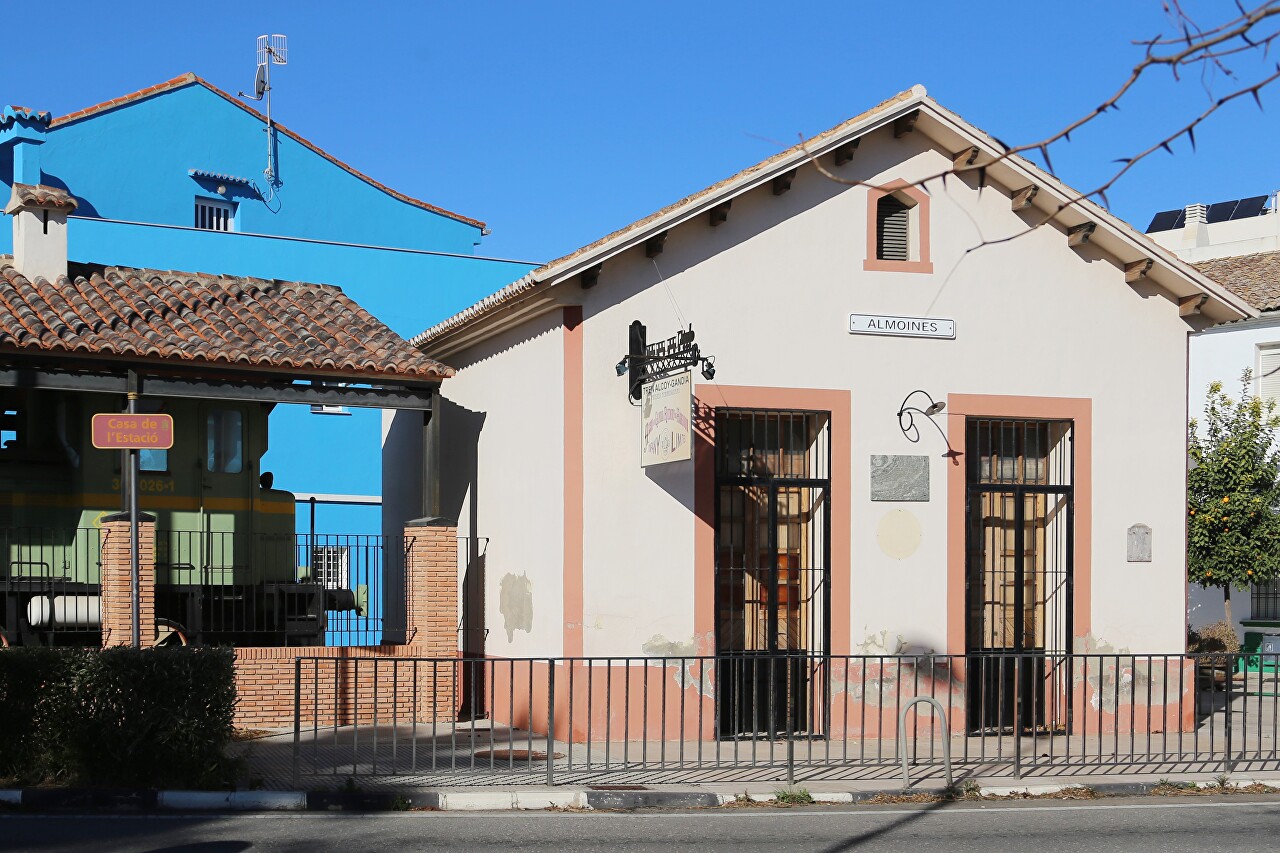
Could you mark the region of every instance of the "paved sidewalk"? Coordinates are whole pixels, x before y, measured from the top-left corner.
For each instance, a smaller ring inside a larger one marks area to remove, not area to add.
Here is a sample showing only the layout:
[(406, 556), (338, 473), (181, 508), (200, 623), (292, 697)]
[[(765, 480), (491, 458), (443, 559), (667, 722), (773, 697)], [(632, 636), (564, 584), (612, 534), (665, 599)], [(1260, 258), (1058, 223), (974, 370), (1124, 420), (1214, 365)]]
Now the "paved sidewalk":
[[(236, 745), (254, 784), (272, 790), (332, 790), (350, 779), (363, 790), (437, 790), (445, 788), (512, 788), (551, 783), (601, 789), (693, 785), (783, 785), (788, 779), (808, 785), (835, 785), (839, 790), (901, 788), (901, 770), (897, 741), (890, 739), (797, 740), (790, 745), (783, 741), (745, 740), (730, 741), (548, 743), (545, 736), (483, 722), (475, 726), (385, 725), (303, 730), (296, 753), (292, 730)], [(1047, 779), (1210, 778), (1227, 770), (1228, 744), (1235, 774), (1280, 773), (1280, 753), (1268, 731), (1239, 731), (1234, 741), (1227, 741), (1221, 728), (1182, 734), (1158, 732), (1096, 736), (954, 736), (949, 739), (955, 779)], [(912, 785), (944, 784), (943, 741), (926, 735), (908, 744)]]

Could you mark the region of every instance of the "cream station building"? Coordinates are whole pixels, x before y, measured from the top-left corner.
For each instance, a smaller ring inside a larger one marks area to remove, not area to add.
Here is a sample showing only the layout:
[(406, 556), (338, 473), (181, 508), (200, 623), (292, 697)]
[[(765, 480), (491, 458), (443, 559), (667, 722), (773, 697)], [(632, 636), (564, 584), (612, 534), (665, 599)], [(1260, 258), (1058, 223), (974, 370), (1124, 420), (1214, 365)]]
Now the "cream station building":
[[(493, 656), (618, 656), (802, 651), (810, 655), (912, 652), (1183, 651), (1185, 642), (1184, 516), (1188, 333), (1257, 312), (1111, 213), (1087, 201), (1062, 207), (1078, 194), (1019, 156), (997, 159), (1002, 146), (915, 87), (834, 128), (550, 263), (414, 339), (421, 351), (458, 369), (444, 390), (442, 504), (464, 542), (462, 634), (469, 653)], [(397, 451), (389, 455), (388, 477), (419, 462)], [(391, 486), (412, 518), (417, 498)]]

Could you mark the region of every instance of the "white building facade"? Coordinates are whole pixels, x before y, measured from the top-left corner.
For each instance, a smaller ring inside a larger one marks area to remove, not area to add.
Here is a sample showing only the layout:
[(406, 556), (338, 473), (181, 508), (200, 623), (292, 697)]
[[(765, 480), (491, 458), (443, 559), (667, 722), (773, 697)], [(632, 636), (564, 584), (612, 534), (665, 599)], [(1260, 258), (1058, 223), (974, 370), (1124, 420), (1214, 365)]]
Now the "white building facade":
[[(415, 339), (420, 349), (458, 369), (443, 391), (442, 502), (464, 539), (462, 629), (472, 652), (496, 656), (636, 656), (792, 652), (833, 655), (926, 652), (1183, 651), (1185, 639), (1185, 435), (1188, 332), (1255, 314), (1245, 302), (1092, 203), (1060, 206), (1076, 194), (914, 88), (829, 131), (549, 264)], [(632, 329), (638, 320), (650, 345), (692, 328), (701, 359), (690, 367), (686, 431), (679, 403), (657, 418), (629, 394), (629, 375), (672, 365), (661, 351), (636, 349)], [(642, 467), (642, 422), (662, 432), (652, 448), (675, 460)], [(417, 498), (403, 492), (408, 518)]]

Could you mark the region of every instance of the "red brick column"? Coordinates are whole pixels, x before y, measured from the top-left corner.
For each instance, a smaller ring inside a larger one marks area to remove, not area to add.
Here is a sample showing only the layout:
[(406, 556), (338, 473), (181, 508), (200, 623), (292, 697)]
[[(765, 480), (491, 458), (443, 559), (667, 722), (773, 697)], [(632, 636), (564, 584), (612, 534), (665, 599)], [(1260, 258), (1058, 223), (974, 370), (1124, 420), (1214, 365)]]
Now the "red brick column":
[[(132, 636), (132, 617), (130, 525), (127, 514), (119, 513), (108, 517), (102, 521), (101, 589), (102, 642), (104, 646), (130, 645)], [(155, 639), (155, 518), (142, 513), (139, 524), (139, 590), (140, 646), (150, 647)]]
[(459, 575), (457, 551), (457, 534), (455, 522), (443, 519), (425, 519), (408, 523), (405, 529), (405, 577), (407, 638), (415, 653), (425, 657), (456, 657), (459, 651), (458, 626)]
[(430, 709), (423, 708), (422, 719), (440, 722), (455, 720), (461, 697), (457, 693), (460, 683), (460, 673), (453, 672), (460, 647), (458, 631), (459, 574), (456, 524), (451, 520), (431, 518), (408, 522), (405, 528), (405, 576), (407, 636), (409, 647), (404, 651), (415, 657), (447, 660), (451, 663), (422, 664), (419, 668), (419, 694), (423, 697), (431, 696)]

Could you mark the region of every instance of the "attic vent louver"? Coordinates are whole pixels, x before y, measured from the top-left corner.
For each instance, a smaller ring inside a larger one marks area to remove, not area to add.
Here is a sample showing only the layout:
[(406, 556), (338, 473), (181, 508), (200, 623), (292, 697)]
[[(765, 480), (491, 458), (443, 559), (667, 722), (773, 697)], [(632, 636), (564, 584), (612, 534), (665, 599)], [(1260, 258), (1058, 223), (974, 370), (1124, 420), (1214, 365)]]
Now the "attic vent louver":
[(910, 261), (910, 237), (909, 233), (910, 219), (910, 208), (895, 196), (887, 195), (877, 201), (877, 258), (881, 260), (900, 261)]

